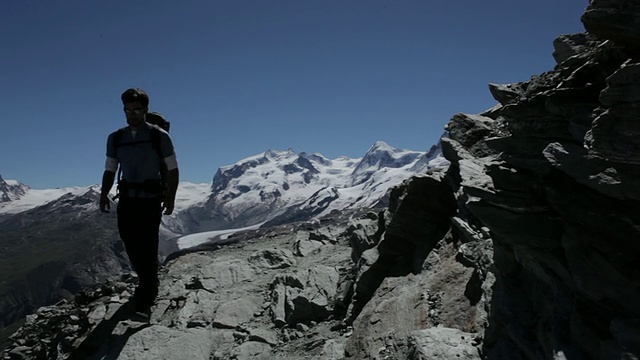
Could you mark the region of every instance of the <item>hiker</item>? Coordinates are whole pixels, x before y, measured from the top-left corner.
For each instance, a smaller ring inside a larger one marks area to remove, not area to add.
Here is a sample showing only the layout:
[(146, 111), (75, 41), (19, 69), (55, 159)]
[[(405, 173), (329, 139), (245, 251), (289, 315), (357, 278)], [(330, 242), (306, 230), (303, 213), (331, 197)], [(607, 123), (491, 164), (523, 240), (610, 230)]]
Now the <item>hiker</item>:
[[(159, 127), (145, 121), (148, 111), (149, 97), (142, 89), (133, 88), (125, 91), (121, 96), (128, 126), (111, 133), (107, 140), (106, 163), (102, 181), (99, 209), (104, 213), (110, 211), (110, 200), (108, 196), (118, 172), (118, 193), (117, 220), (119, 233), (132, 266), (139, 278), (139, 283), (133, 296), (135, 312), (148, 315), (158, 293), (158, 255), (159, 227), (163, 210), (165, 215), (172, 215), (179, 177), (178, 165), (171, 138), (167, 132)], [(164, 166), (166, 175), (160, 176)]]

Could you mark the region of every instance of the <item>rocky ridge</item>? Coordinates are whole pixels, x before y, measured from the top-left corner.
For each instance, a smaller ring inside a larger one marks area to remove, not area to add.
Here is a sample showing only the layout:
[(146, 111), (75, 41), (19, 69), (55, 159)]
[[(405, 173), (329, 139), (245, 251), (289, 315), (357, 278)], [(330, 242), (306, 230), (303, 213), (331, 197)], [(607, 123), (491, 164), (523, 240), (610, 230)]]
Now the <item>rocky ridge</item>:
[(237, 234), (224, 244), (211, 244), (170, 260), (163, 269), (162, 292), (149, 325), (134, 322), (123, 316), (132, 284), (123, 281), (84, 293), (73, 302), (39, 310), (13, 338), (13, 343), (3, 354), (4, 358), (170, 359), (187, 355), (194, 359), (482, 359), (637, 359), (640, 355), (640, 246), (640, 230), (638, 117), (640, 85), (637, 81), (640, 49), (640, 7), (632, 3), (612, 0), (592, 0), (582, 19), (588, 33), (560, 36), (554, 43), (556, 68), (519, 84), (490, 84), (490, 91), (500, 104), (480, 115), (458, 114), (447, 125), (449, 136), (442, 140), (444, 155), (451, 163), (446, 173), (438, 172), (414, 177), (392, 191), (386, 211), (276, 227)]
[[(368, 281), (361, 276), (362, 266), (354, 266), (353, 258), (361, 265), (383, 237), (381, 227), (402, 227), (393, 220), (393, 212), (328, 217), (320, 220), (237, 233), (223, 244), (208, 244), (168, 261), (162, 269), (160, 294), (149, 323), (133, 322), (128, 301), (137, 280), (130, 276), (80, 292), (72, 301), (39, 309), (12, 338), (14, 342), (2, 355), (8, 359), (64, 358), (73, 359), (171, 359), (188, 355), (190, 359), (340, 359), (362, 340), (353, 333), (362, 325), (349, 321), (356, 313), (370, 311), (352, 307), (353, 288), (363, 288)], [(470, 308), (464, 291), (451, 291), (449, 287), (467, 283), (472, 273), (456, 261), (455, 246), (443, 239), (433, 245), (431, 263), (446, 261), (459, 264), (459, 272), (453, 275), (440, 274), (429, 280), (438, 285), (415, 296), (408, 294), (425, 284), (415, 284), (406, 291), (409, 296), (403, 303), (416, 313), (430, 316), (407, 325), (401, 322), (411, 318), (411, 312), (395, 320), (402, 326), (400, 343), (410, 334), (412, 341), (401, 350), (408, 355), (437, 350), (468, 355), (468, 359), (477, 358), (479, 343), (474, 334), (447, 327), (420, 331), (427, 322), (443, 325), (456, 322), (452, 318)], [(386, 343), (388, 335), (380, 339), (372, 334), (371, 354), (398, 352)], [(381, 326), (398, 314), (392, 306), (377, 315)], [(443, 337), (457, 339), (458, 345), (432, 345)], [(464, 320), (471, 325), (470, 331), (481, 328), (479, 317)], [(384, 295), (369, 302), (390, 302)], [(462, 305), (456, 310), (446, 307), (457, 303)], [(389, 292), (394, 285), (382, 285)], [(403, 211), (412, 211), (408, 205)]]

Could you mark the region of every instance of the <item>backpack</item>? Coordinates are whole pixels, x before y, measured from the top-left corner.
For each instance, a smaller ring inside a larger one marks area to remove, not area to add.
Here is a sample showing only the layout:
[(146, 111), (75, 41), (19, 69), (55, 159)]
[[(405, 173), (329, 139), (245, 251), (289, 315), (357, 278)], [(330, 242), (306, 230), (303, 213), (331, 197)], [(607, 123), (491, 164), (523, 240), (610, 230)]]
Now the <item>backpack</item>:
[(148, 112), (145, 117), (145, 121), (150, 124), (156, 125), (160, 127), (164, 130), (168, 132), (169, 132), (170, 126), (170, 122), (159, 113), (157, 112)]
[[(156, 128), (152, 126), (150, 129), (150, 140), (152, 147), (157, 153), (160, 159), (160, 183), (154, 182), (154, 184), (132, 184), (122, 180), (122, 170), (119, 166), (117, 177), (117, 193), (114, 200), (121, 196), (121, 193), (125, 192), (129, 189), (134, 188), (146, 188), (153, 191), (159, 191), (162, 199), (166, 195), (167, 185), (167, 176), (168, 170), (162, 156), (160, 148), (161, 136), (161, 132)], [(159, 113), (155, 112), (150, 112), (145, 115), (145, 122), (159, 127), (168, 132), (170, 128), (170, 122)], [(150, 141), (136, 141), (125, 143), (121, 143), (122, 135), (127, 127), (118, 129), (114, 135), (114, 146), (117, 148), (123, 146), (132, 146), (137, 144), (149, 142)]]

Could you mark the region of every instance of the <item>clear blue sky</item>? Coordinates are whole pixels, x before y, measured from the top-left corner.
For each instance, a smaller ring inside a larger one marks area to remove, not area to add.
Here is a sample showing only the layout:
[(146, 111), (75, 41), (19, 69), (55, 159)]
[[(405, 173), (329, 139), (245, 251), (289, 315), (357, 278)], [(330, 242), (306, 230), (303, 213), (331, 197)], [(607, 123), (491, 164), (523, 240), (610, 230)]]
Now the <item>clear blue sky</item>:
[(165, 114), (170, 121), (183, 181), (210, 182), (217, 168), (269, 149), (317, 152), (329, 157), (361, 157), (375, 141), (382, 140), (398, 148), (426, 151), (439, 137), (451, 116), (458, 112), (479, 113), (495, 104), (486, 85), (523, 81), (554, 67), (552, 42), (558, 35), (585, 31), (580, 19), (588, 0), (455, 0), (447, 1), (405, 0), (288, 0), (168, 1), (4, 0), (0, 6), (0, 174), (39, 189), (99, 183), (104, 165), (106, 136), (126, 124), (119, 96), (128, 87), (141, 87), (151, 95), (150, 109)]

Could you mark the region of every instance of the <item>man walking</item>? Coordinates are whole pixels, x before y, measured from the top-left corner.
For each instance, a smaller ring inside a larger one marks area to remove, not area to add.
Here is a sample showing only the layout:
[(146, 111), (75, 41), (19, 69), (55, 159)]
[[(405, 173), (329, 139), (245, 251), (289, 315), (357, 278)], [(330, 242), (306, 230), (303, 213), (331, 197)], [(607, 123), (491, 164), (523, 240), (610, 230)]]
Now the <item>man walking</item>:
[[(148, 112), (149, 97), (142, 89), (128, 89), (121, 96), (128, 126), (111, 133), (107, 140), (106, 163), (102, 181), (100, 204), (100, 210), (107, 213), (110, 209), (110, 201), (108, 197), (118, 171), (118, 195), (120, 199), (117, 208), (118, 230), (133, 268), (138, 275), (139, 283), (133, 296), (133, 300), (136, 312), (148, 316), (158, 292), (158, 257), (159, 227), (163, 210), (165, 215), (170, 215), (173, 211), (179, 176), (178, 166), (171, 138), (168, 133), (157, 126), (145, 122), (145, 117)], [(166, 166), (166, 175), (161, 176), (161, 167)]]

